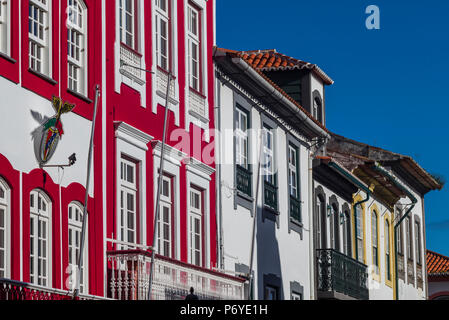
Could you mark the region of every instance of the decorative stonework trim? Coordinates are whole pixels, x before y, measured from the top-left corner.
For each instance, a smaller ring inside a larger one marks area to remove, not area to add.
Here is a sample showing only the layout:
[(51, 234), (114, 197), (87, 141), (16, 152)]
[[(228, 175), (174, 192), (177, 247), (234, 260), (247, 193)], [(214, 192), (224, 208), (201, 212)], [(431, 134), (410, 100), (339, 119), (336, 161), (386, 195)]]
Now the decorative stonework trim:
[[(172, 162), (174, 164), (178, 166), (181, 166), (182, 161), (186, 158), (187, 158), (187, 154), (166, 144), (164, 154), (165, 158)], [(153, 151), (153, 155), (155, 155), (159, 157), (161, 157), (162, 147), (162, 142), (160, 141), (153, 141), (152, 144)]]
[(200, 172), (202, 176), (203, 176), (209, 180), (210, 180), (210, 176), (216, 172), (217, 171), (213, 168), (203, 163), (192, 157), (190, 158), (184, 159), (184, 163), (185, 163), (187, 167), (187, 171), (193, 169)]
[(137, 129), (124, 122), (115, 122), (114, 124), (116, 132), (116, 137), (129, 143), (145, 151), (149, 150), (147, 145), (155, 138)]

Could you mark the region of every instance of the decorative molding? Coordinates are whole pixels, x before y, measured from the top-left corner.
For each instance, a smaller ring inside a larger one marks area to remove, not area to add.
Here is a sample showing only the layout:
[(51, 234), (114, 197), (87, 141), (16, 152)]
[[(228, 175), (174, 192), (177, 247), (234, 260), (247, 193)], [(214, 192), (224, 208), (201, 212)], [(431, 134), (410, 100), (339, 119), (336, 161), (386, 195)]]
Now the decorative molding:
[(197, 174), (197, 172), (199, 172), (201, 176), (202, 176), (208, 180), (212, 180), (209, 177), (217, 171), (213, 168), (203, 163), (192, 157), (190, 158), (184, 159), (184, 162), (186, 166), (188, 171), (190, 171), (194, 170), (193, 173)]
[[(181, 166), (183, 160), (187, 158), (187, 154), (166, 144), (165, 146), (164, 155), (165, 159), (169, 160), (169, 161), (178, 166)], [(153, 155), (158, 156), (156, 157), (161, 157), (162, 149), (162, 142), (160, 141), (153, 141), (152, 144), (153, 151)]]
[(148, 144), (155, 138), (135, 128), (124, 122), (115, 122), (114, 125), (116, 133), (115, 134), (116, 138), (120, 139), (133, 145), (145, 151), (149, 151)]

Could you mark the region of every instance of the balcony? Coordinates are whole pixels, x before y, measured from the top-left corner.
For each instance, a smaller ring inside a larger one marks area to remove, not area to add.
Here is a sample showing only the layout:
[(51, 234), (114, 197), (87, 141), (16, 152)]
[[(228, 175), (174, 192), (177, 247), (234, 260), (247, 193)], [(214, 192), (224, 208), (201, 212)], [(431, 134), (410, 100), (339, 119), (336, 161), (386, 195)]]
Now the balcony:
[[(195, 294), (202, 300), (243, 300), (245, 280), (243, 279), (194, 266), (157, 255), (155, 260), (153, 286), (151, 296), (151, 300), (184, 300), (192, 286), (195, 290)], [(108, 294), (110, 298), (120, 300), (147, 300), (151, 261), (151, 253), (147, 251), (137, 250), (130, 251), (120, 251), (108, 252)]]
[[(72, 295), (73, 291), (65, 291), (57, 289), (52, 289), (41, 287), (26, 283), (5, 279), (0, 279), (0, 301), (8, 300), (11, 301), (39, 300), (48, 301), (69, 300), (73, 299)], [(105, 298), (86, 295), (81, 295), (75, 300), (106, 300)]]
[(120, 61), (124, 64), (120, 69), (120, 73), (134, 81), (140, 85), (143, 85), (145, 82), (145, 78), (142, 70), (138, 70), (143, 68), (142, 61), (143, 60), (142, 55), (122, 43), (120, 46)]
[(237, 190), (245, 195), (249, 196), (250, 198), (252, 195), (252, 173), (248, 170), (244, 168), (237, 164), (236, 169), (236, 178)]
[(209, 117), (208, 115), (208, 111), (206, 108), (206, 98), (201, 94), (195, 90), (191, 88), (190, 87), (189, 94), (189, 113), (193, 114), (193, 115), (198, 117), (205, 122), (208, 122)]
[(318, 299), (325, 299), (352, 300), (368, 300), (369, 296), (368, 286), (368, 270), (367, 266), (351, 258), (328, 248), (327, 250), (317, 250), (317, 277)]
[(276, 212), (278, 211), (278, 188), (272, 184), (267, 181), (264, 181), (264, 202), (265, 206), (272, 210)]

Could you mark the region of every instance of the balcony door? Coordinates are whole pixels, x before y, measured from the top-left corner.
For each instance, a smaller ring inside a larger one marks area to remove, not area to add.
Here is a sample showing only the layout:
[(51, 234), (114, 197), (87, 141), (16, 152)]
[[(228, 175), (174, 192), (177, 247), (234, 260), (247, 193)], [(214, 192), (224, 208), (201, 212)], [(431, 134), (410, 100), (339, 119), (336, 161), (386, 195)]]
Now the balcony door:
[(327, 240), (326, 219), (327, 221), (326, 212), (326, 207), (324, 198), (321, 194), (316, 196), (315, 213), (315, 218), (316, 224), (315, 233), (316, 245), (316, 249), (327, 249)]

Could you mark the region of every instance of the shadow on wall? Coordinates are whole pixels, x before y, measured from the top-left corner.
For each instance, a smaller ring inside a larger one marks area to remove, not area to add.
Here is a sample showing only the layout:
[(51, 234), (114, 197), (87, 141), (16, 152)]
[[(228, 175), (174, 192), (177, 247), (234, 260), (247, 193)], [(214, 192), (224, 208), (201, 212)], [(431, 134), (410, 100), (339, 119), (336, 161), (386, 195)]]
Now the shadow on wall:
[(282, 274), (279, 247), (278, 241), (275, 234), (279, 224), (279, 216), (267, 209), (258, 207), (257, 235), (256, 239), (257, 243), (257, 261), (258, 296), (259, 300), (284, 300), (284, 291), (282, 283)]

